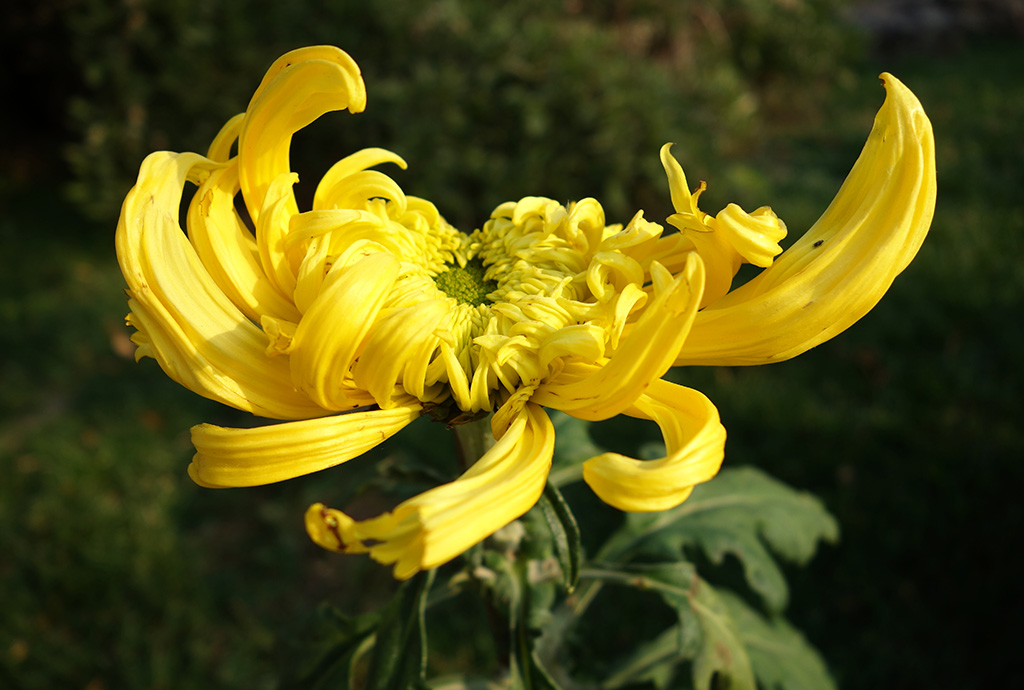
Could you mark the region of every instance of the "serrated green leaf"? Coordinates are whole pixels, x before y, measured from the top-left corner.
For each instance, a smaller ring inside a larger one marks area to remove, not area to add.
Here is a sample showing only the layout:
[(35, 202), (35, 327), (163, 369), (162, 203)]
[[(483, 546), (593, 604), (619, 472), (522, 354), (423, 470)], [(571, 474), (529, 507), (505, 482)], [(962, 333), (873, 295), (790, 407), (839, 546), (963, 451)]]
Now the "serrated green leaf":
[(813, 555), (819, 541), (834, 542), (838, 537), (838, 524), (818, 499), (809, 493), (797, 491), (754, 468), (726, 469), (713, 480), (698, 487), (687, 501), (678, 507), (661, 513), (629, 515), (623, 528), (611, 537), (600, 555), (605, 561), (610, 556), (619, 559), (632, 552), (663, 558), (678, 558), (686, 546), (699, 546), (713, 562), (721, 563), (727, 554), (732, 554), (740, 561), (749, 586), (762, 597), (766, 607), (775, 613), (784, 610), (788, 597), (788, 591), (783, 575), (771, 553), (798, 564), (806, 563)]
[(378, 626), (366, 684), (367, 690), (406, 690), (425, 686), (426, 652), (425, 608), (429, 589), (436, 572), (432, 570), (419, 574), (401, 586), (398, 593), (386, 608)]
[[(694, 690), (711, 690), (718, 687), (727, 687), (731, 690), (757, 690), (749, 660), (740, 637), (740, 633), (729, 615), (729, 611), (711, 586), (698, 576), (692, 564), (680, 562), (643, 567), (644, 576), (669, 586), (657, 589), (668, 604), (676, 609), (680, 619), (678, 635), (679, 651), (684, 658), (692, 658)], [(725, 681), (716, 681), (716, 677), (723, 677)], [(699, 627), (700, 636), (694, 634)]]
[[(692, 564), (681, 562), (635, 566), (623, 570), (603, 569), (588, 569), (584, 572), (589, 578), (606, 580), (656, 592), (678, 613), (680, 623), (671, 629), (676, 640), (678, 659), (692, 659), (694, 690), (717, 690), (722, 687), (731, 690), (756, 690), (753, 672), (739, 632), (726, 607), (709, 584), (698, 576)], [(640, 679), (625, 677), (621, 669), (616, 679), (623, 683)]]
[(690, 657), (682, 651), (681, 634), (682, 628), (678, 625), (672, 625), (655, 638), (637, 645), (627, 659), (617, 667), (615, 671), (605, 679), (601, 686), (602, 690), (615, 690), (627, 684), (649, 682), (660, 690), (665, 690), (672, 679), (676, 664)]
[(821, 656), (806, 640), (801, 633), (779, 616), (767, 620), (733, 593), (722, 591), (718, 595), (740, 632), (740, 638), (747, 650), (755, 675), (762, 686), (769, 690), (837, 690)]
[(579, 528), (573, 513), (557, 488), (549, 483), (546, 487), (538, 506), (551, 532), (557, 559), (563, 575), (563, 585), (570, 594), (578, 584), (581, 559), (581, 545)]
[[(731, 690), (757, 690), (749, 657), (742, 641), (740, 631), (731, 617), (728, 609), (715, 591), (707, 582), (698, 579), (694, 586), (691, 601), (692, 610), (700, 624), (703, 635), (700, 651), (693, 661), (693, 677), (695, 690), (716, 690), (721, 687)], [(723, 682), (715, 677), (725, 677)]]

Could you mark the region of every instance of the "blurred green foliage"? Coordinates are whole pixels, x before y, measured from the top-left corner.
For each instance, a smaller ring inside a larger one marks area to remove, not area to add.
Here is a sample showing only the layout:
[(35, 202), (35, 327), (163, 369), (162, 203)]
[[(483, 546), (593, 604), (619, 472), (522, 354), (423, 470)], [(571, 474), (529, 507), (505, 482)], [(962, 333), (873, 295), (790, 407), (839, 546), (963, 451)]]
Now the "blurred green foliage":
[(768, 93), (791, 109), (793, 97), (842, 77), (856, 37), (834, 18), (842, 0), (607, 1), (590, 3), (523, 0), (495, 4), (478, 0), (442, 0), (426, 3), (392, 0), (362, 3), (309, 3), (298, 12), (294, 3), (264, 3), (256, 10), (240, 2), (187, 0), (173, 2), (77, 0), (62, 14), (71, 58), (65, 68), (80, 72), (83, 88), (69, 102), (71, 197), (96, 218), (113, 216), (147, 152), (162, 149), (203, 151), (222, 123), (244, 107), (267, 65), (285, 51), (303, 44), (328, 43), (344, 47), (362, 67), (370, 96), (366, 115), (331, 119), (298, 139), (295, 168), (312, 179), (335, 160), (368, 145), (390, 147), (408, 160), (412, 169), (401, 179), (408, 192), (433, 200), (451, 222), (468, 231), (479, 225), (497, 204), (535, 193), (562, 200), (597, 196), (615, 221), (627, 221), (637, 209), (661, 200), (665, 185), (655, 152), (665, 141), (677, 141), (679, 155), (703, 163), (752, 145)]
[[(729, 428), (728, 465), (757, 464), (797, 488), (815, 492), (838, 519), (843, 537), (802, 571), (791, 572), (789, 617), (824, 654), (841, 688), (1013, 686), (1018, 676), (1012, 611), (1019, 587), (1009, 563), (1024, 517), (1015, 489), (1024, 481), (1019, 343), (1024, 341), (1024, 215), (1018, 197), (1024, 183), (1022, 45), (989, 41), (952, 55), (850, 62), (846, 28), (830, 19), (834, 3), (798, 1), (531, 3), (383, 2), (361, 7), (229, 3), (44, 1), (10, 8), (2, 49), (24, 76), (18, 108), (5, 108), (0, 212), (0, 617), (0, 688), (275, 688), (317, 624), (316, 603), (325, 599), (354, 617), (388, 598), (396, 585), (368, 558), (331, 555), (308, 544), (300, 519), (314, 499), (369, 515), (394, 504), (379, 488), (399, 471), (408, 494), (454, 470), (444, 428), (424, 420), (374, 453), (338, 469), (274, 486), (236, 491), (201, 490), (187, 479), (190, 423), (244, 424), (244, 417), (181, 390), (150, 361), (134, 364), (122, 319), (126, 309), (112, 247), (113, 221), (143, 155), (155, 148), (202, 150), (224, 120), (241, 109), (268, 63), (289, 47), (322, 40), (346, 47), (362, 65), (371, 95), (367, 114), (330, 116), (298, 145), (309, 181), (338, 156), (370, 144), (396, 149), (412, 166), (399, 180), (409, 192), (431, 198), (463, 229), (478, 223), (497, 202), (535, 192), (565, 199), (594, 194), (619, 218), (643, 207), (656, 220), (669, 209), (656, 149), (670, 139), (691, 176), (708, 179), (707, 210), (732, 202), (771, 203), (796, 236), (825, 208), (859, 150), (883, 95), (874, 74), (890, 69), (919, 95), (936, 128), (940, 192), (934, 227), (920, 255), (873, 313), (840, 337), (793, 361), (769, 367), (677, 370), (672, 376), (709, 394)], [(494, 663), (494, 646), (469, 633), (488, 621), (479, 600), (463, 596), (441, 603), (429, 629), (434, 673)], [(565, 490), (590, 553), (623, 519), (578, 484)], [(592, 429), (601, 445), (629, 453), (658, 439), (654, 426), (618, 418)], [(653, 593), (630, 592), (606, 602), (609, 621), (625, 606), (651, 635), (673, 622)], [(628, 631), (596, 627), (601, 640), (568, 640), (597, 659), (630, 643)], [(740, 564), (728, 556), (721, 565), (695, 560), (702, 569), (742, 579)], [(70, 172), (35, 161), (54, 148), (69, 151)], [(58, 189), (69, 180), (77, 205), (62, 202)]]

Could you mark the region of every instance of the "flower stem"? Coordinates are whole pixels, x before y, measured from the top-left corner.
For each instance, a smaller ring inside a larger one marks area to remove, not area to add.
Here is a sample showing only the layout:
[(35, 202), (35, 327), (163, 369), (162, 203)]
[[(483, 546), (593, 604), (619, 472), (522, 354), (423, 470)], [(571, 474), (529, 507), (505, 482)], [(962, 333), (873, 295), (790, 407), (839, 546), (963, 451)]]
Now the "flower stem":
[(495, 440), (491, 431), (490, 424), (491, 414), (481, 419), (454, 426), (453, 431), (456, 441), (456, 447), (459, 466), (463, 471), (469, 468), (495, 444)]

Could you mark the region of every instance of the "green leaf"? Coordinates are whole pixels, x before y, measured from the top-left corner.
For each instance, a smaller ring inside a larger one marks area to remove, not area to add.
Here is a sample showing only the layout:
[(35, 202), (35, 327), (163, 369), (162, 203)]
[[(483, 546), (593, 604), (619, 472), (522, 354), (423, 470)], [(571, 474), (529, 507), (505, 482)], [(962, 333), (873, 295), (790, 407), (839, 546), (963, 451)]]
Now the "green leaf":
[(558, 489), (553, 484), (548, 483), (540, 500), (538, 506), (551, 532), (557, 558), (563, 577), (563, 585), (570, 594), (578, 584), (581, 555), (580, 531), (574, 515)]
[(429, 589), (436, 573), (432, 570), (417, 575), (403, 585), (384, 611), (378, 627), (366, 685), (367, 690), (406, 690), (425, 686), (426, 652), (425, 608)]
[[(723, 681), (730, 690), (745, 688), (753, 690), (755, 677), (762, 687), (772, 690), (837, 690), (820, 655), (800, 633), (781, 617), (765, 618), (733, 592), (713, 589), (693, 573), (690, 585), (684, 588), (688, 564), (679, 563), (648, 568), (631, 568), (623, 580), (638, 587), (656, 590), (679, 613), (680, 623), (667, 629), (655, 639), (637, 647), (632, 655), (602, 685), (602, 690), (614, 690), (630, 683), (647, 681), (659, 688), (668, 688), (675, 665), (686, 659), (693, 659), (694, 687), (700, 690), (717, 687)], [(712, 681), (716, 673), (723, 677), (720, 682)], [(634, 571), (643, 575), (629, 577)]]
[(489, 679), (472, 677), (461, 675), (450, 675), (431, 679), (428, 683), (429, 690), (508, 690), (508, 686), (506, 683)]
[(359, 616), (354, 618), (346, 616), (333, 607), (325, 604), (320, 606), (303, 627), (303, 633), (292, 642), (292, 667), (286, 671), (281, 687), (286, 690), (347, 690), (350, 686), (349, 680), (353, 662), (364, 643), (371, 637), (379, 617), (376, 613)]
[[(692, 564), (681, 562), (630, 567), (625, 570), (594, 569), (585, 571), (587, 576), (611, 581), (657, 592), (678, 613), (679, 624), (670, 628), (676, 649), (673, 661), (691, 659), (694, 690), (717, 690), (722, 687), (731, 690), (757, 690), (748, 655), (729, 610), (712, 587), (698, 576)], [(615, 684), (604, 684), (609, 689), (647, 677), (662, 660), (655, 658), (644, 668), (635, 656), (626, 663), (634, 665), (639, 676), (628, 677), (623, 667), (613, 677)], [(654, 642), (658, 647), (645, 649), (645, 653), (652, 655), (667, 651), (668, 637), (666, 632)]]
[(820, 654), (808, 643), (801, 633), (779, 616), (767, 620), (733, 593), (724, 591), (718, 594), (740, 632), (740, 637), (747, 651), (756, 676), (761, 685), (772, 690), (836, 690), (835, 685)]
[(833, 542), (838, 539), (838, 524), (818, 499), (809, 493), (797, 491), (754, 468), (726, 469), (714, 479), (696, 488), (690, 498), (679, 507), (660, 513), (629, 515), (623, 528), (610, 538), (600, 557), (605, 561), (631, 553), (641, 553), (660, 558), (678, 558), (686, 546), (699, 546), (714, 563), (722, 563), (728, 553), (740, 560), (748, 585), (760, 595), (766, 607), (773, 612), (783, 611), (788, 599), (788, 589), (783, 575), (772, 554), (802, 565), (814, 555), (819, 541)]
[(528, 565), (522, 562), (511, 564), (510, 572), (513, 588), (509, 609), (511, 641), (510, 662), (511, 690), (562, 690), (540, 661), (537, 652), (537, 644), (541, 631), (534, 626), (540, 619), (550, 619), (550, 608), (554, 601), (553, 593), (554, 585), (550, 582), (547, 587), (531, 585), (528, 574)]
[(693, 662), (693, 677), (695, 690), (709, 690), (723, 688), (730, 690), (757, 690), (750, 660), (741, 638), (740, 630), (732, 618), (729, 610), (715, 591), (708, 583), (697, 578), (694, 583), (692, 596), (690, 602), (694, 616), (699, 622), (703, 635), (700, 651)]
[(601, 685), (602, 690), (614, 690), (630, 683), (650, 683), (659, 690), (666, 690), (673, 679), (676, 664), (688, 658), (681, 651), (680, 637), (681, 633), (681, 626), (673, 625), (662, 632), (658, 637), (635, 646), (631, 654)]

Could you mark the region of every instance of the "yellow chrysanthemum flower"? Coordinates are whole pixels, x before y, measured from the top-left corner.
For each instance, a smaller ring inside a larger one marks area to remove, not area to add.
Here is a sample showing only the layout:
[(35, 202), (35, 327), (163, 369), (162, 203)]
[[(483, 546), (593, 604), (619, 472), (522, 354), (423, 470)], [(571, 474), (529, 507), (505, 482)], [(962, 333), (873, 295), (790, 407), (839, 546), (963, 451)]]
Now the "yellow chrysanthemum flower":
[[(668, 454), (647, 462), (608, 452), (584, 463), (584, 479), (605, 502), (627, 511), (655, 511), (681, 504), (696, 484), (714, 477), (722, 461), (725, 433), (715, 408), (702, 393), (660, 379), (671, 366), (683, 364), (757, 364), (790, 358), (841, 332), (867, 312), (914, 256), (930, 225), (936, 195), (931, 125), (914, 95), (890, 74), (881, 75), (888, 94), (865, 148), (835, 200), (815, 226), (779, 257), (786, 227), (767, 206), (748, 213), (732, 203), (713, 217), (697, 208), (703, 183), (692, 193), (667, 144), (661, 153), (676, 213), (667, 219), (675, 233), (637, 213), (625, 227), (607, 224), (601, 205), (592, 198), (566, 205), (535, 196), (499, 206), (482, 228), (466, 235), (448, 224), (429, 201), (407, 195), (375, 165), (406, 163), (394, 153), (371, 147), (335, 163), (319, 183), (310, 211), (297, 209), (288, 152), (292, 135), (329, 110), (363, 111), (366, 91), (357, 66), (347, 54), (333, 47), (311, 47), (288, 53), (271, 66), (246, 110), (226, 124), (206, 154), (159, 152), (148, 156), (123, 206), (115, 243), (127, 285), (137, 359), (151, 355), (170, 377), (197, 393), (259, 416), (290, 421), (248, 430), (199, 425), (191, 433), (197, 451), (188, 472), (203, 487), (240, 487), (276, 482), (340, 464), (376, 446), (431, 408), (447, 405), (465, 417), (490, 413), (494, 444), (460, 478), (399, 504), (393, 511), (362, 522), (318, 504), (307, 511), (306, 527), (316, 543), (339, 552), (366, 552), (404, 578), (446, 562), (531, 509), (545, 486), (553, 454), (554, 431), (544, 407), (587, 420), (603, 420), (622, 413), (659, 424)], [(730, 292), (732, 279), (742, 262), (765, 268), (756, 278)], [(199, 186), (187, 211), (187, 237), (179, 226), (179, 208), (186, 181)], [(239, 192), (255, 229), (249, 228), (235, 208)]]

